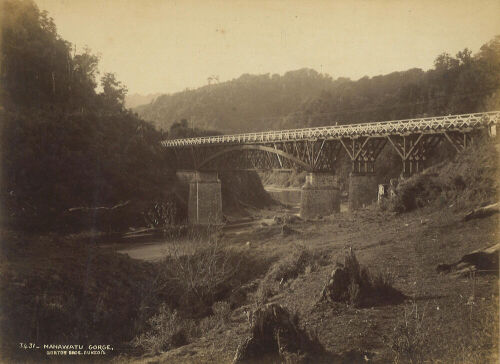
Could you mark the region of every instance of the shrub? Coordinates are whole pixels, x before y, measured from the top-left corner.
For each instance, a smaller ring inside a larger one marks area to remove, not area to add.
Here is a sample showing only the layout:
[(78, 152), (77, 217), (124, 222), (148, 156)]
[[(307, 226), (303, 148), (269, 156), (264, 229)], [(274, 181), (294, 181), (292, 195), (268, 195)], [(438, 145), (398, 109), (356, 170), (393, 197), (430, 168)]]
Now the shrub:
[(162, 304), (159, 309), (158, 313), (149, 319), (150, 330), (140, 335), (133, 340), (132, 345), (141, 349), (146, 352), (154, 354), (162, 351), (166, 351), (186, 344), (188, 340), (189, 332), (192, 325), (187, 321), (182, 319), (177, 311), (169, 309), (165, 304)]
[[(192, 230), (184, 240), (179, 239), (166, 243), (168, 256), (159, 264), (160, 270), (156, 285), (157, 294), (172, 307), (176, 307), (186, 315), (192, 317), (204, 317), (210, 315), (213, 311), (212, 305), (218, 301), (227, 301), (237, 288), (254, 279), (265, 271), (269, 265), (268, 260), (251, 256), (249, 252), (232, 249), (222, 242), (220, 232), (216, 229), (210, 228), (206, 230)], [(245, 303), (232, 301), (236, 306)]]
[(219, 302), (215, 302), (212, 306), (212, 309), (214, 317), (216, 318), (218, 322), (226, 323), (230, 321), (231, 312), (231, 308), (229, 303), (225, 301), (217, 301)]
[(394, 354), (393, 361), (397, 363), (435, 363), (439, 362), (454, 363), (489, 363), (498, 362), (498, 296), (494, 295), (490, 300), (470, 302), (470, 298), (458, 296), (451, 304), (440, 305), (438, 310), (419, 307), (415, 302), (404, 308), (403, 314), (397, 322), (390, 337), (384, 339)]
[(497, 192), (499, 185), (497, 155), (494, 144), (486, 140), (480, 140), (477, 144), (456, 155), (453, 160), (441, 163), (430, 168), (421, 173), (401, 182), (397, 188), (397, 195), (389, 201), (382, 204), (381, 208), (391, 210), (399, 213), (408, 212), (418, 208), (435, 204), (439, 206), (452, 203), (458, 208), (472, 208), (497, 199)]
[(404, 362), (417, 363), (422, 362), (424, 352), (427, 340), (427, 331), (424, 326), (425, 310), (419, 312), (417, 304), (413, 304), (410, 309), (406, 308), (405, 309), (403, 318), (397, 324), (394, 329), (389, 345), (394, 354), (394, 362), (397, 363)]
[(398, 186), (397, 193), (393, 200), (392, 210), (399, 213), (411, 211), (417, 208), (424, 207), (439, 197), (442, 191), (442, 186), (436, 183), (430, 175), (424, 172), (409, 179), (404, 181)]
[(292, 252), (274, 264), (268, 273), (267, 276), (276, 281), (286, 281), (295, 278), (300, 274), (304, 272), (307, 266), (311, 266), (315, 265), (316, 257), (310, 250), (302, 245), (294, 245)]

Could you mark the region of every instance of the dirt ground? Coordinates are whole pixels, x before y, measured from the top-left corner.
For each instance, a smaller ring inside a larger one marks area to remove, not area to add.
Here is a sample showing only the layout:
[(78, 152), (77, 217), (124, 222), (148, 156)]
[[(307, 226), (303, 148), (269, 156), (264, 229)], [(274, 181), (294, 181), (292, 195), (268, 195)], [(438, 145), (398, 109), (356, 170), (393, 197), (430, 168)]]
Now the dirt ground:
[[(342, 362), (354, 362), (348, 353), (359, 352), (364, 362), (385, 363), (397, 360), (404, 362), (418, 357), (418, 361), (449, 363), (498, 362), (498, 276), (490, 272), (459, 277), (436, 272), (438, 263), (453, 263), (469, 252), (493, 245), (498, 242), (498, 215), (463, 222), (464, 211), (456, 212), (451, 205), (439, 209), (423, 209), (410, 214), (394, 215), (372, 208), (350, 213), (343, 213), (315, 221), (299, 221), (289, 226), (296, 231), (284, 237), (280, 227), (274, 224), (266, 224), (242, 231), (226, 231), (224, 238), (233, 248), (245, 250), (258, 257), (279, 259), (289, 253), (297, 245), (303, 245), (323, 262), (286, 283), (268, 302), (277, 302), (299, 314), (301, 324), (309, 331), (316, 334), (327, 350), (337, 354), (346, 353)], [(371, 271), (389, 273), (393, 278), (394, 286), (408, 296), (406, 303), (359, 309), (342, 304), (319, 303), (320, 293), (337, 261), (342, 261), (345, 252), (349, 247), (353, 248), (360, 263)], [(231, 321), (192, 343), (156, 356), (134, 358), (118, 357), (116, 362), (145, 363), (231, 363), (238, 344), (248, 335), (249, 327), (244, 308), (251, 308), (250, 301), (247, 306), (240, 307), (232, 312)], [(395, 346), (395, 341), (402, 338), (410, 343), (406, 358)], [(260, 217), (269, 219), (275, 211), (259, 211)]]

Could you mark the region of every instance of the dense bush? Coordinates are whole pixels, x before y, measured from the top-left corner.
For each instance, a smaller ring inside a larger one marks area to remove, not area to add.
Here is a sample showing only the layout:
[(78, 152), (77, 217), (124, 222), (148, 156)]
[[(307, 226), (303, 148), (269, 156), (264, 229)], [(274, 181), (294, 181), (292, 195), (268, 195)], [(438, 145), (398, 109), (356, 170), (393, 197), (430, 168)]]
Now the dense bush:
[(148, 353), (155, 354), (175, 348), (186, 344), (193, 324), (192, 321), (182, 319), (177, 311), (169, 309), (165, 304), (161, 304), (158, 313), (150, 318), (148, 322), (150, 327), (150, 330), (137, 336), (132, 342), (134, 346), (139, 348)]
[[(225, 309), (219, 304), (214, 304), (219, 301), (230, 301), (233, 295), (242, 294), (238, 290), (245, 284), (264, 274), (269, 265), (268, 260), (253, 256), (247, 252), (228, 247), (227, 243), (223, 242), (219, 231), (207, 230), (193, 229), (185, 236), (168, 242), (165, 246), (168, 255), (159, 265), (160, 272), (155, 282), (155, 289), (158, 293), (158, 297), (168, 303), (170, 307), (178, 309), (184, 317), (201, 318), (212, 314), (219, 314)], [(239, 302), (234, 302), (235, 307)]]
[[(72, 220), (62, 216), (71, 208), (111, 207), (127, 201), (147, 201), (146, 205), (158, 201), (164, 201), (174, 177), (165, 170), (165, 156), (158, 144), (164, 135), (125, 109), (123, 105), (126, 89), (112, 74), (104, 74), (100, 81), (103, 92), (97, 92), (98, 58), (87, 49), (77, 55), (70, 43), (60, 37), (53, 21), (46, 12), (41, 12), (32, 1), (7, 0), (2, 2), (0, 95), (2, 104), (0, 111), (1, 129), (1, 188), (0, 200), (4, 201), (3, 223), (15, 228), (52, 230), (70, 227)], [(92, 209), (86, 216), (74, 220), (88, 224), (74, 228), (101, 228)], [(120, 220), (139, 225), (140, 215), (128, 215)], [(148, 207), (133, 205), (137, 212)]]

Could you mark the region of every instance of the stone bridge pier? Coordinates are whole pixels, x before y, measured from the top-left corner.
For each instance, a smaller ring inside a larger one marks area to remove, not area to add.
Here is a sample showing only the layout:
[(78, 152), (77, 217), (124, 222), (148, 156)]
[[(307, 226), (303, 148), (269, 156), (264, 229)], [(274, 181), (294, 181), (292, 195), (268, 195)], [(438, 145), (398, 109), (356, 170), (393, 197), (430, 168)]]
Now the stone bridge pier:
[(223, 222), (222, 206), (221, 183), (216, 172), (187, 171), (189, 172), (177, 172), (178, 177), (189, 184), (188, 209), (188, 223), (191, 225), (219, 225)]
[(349, 142), (341, 141), (348, 155), (351, 160), (352, 166), (351, 172), (349, 176), (349, 192), (348, 209), (351, 211), (365, 207), (376, 201), (378, 189), (375, 172), (375, 161), (383, 149), (386, 144), (386, 138), (359, 137), (361, 138), (352, 138)]
[(367, 206), (376, 201), (378, 192), (378, 186), (375, 174), (367, 172), (363, 173), (357, 172), (351, 172), (349, 177), (349, 194), (348, 207), (349, 211), (353, 211)]
[(306, 177), (306, 181), (302, 188), (301, 196), (300, 215), (303, 218), (314, 218), (320, 216), (326, 216), (336, 212), (340, 212), (340, 192), (336, 176), (332, 173), (316, 172), (311, 172)]

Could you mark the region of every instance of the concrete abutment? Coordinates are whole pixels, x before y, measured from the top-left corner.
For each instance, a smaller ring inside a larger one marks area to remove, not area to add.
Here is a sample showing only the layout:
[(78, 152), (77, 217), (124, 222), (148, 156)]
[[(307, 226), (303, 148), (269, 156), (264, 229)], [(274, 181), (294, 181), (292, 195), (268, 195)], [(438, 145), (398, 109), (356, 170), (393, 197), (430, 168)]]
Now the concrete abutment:
[(307, 174), (305, 183), (302, 188), (301, 197), (300, 216), (303, 218), (314, 218), (320, 216), (326, 216), (336, 212), (340, 212), (340, 192), (335, 175), (331, 173), (323, 173), (315, 172)]

